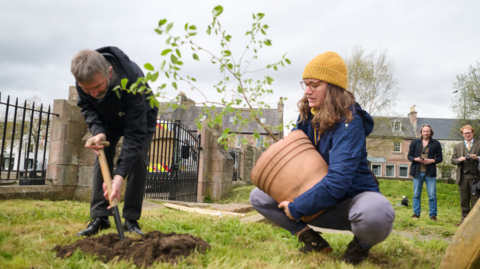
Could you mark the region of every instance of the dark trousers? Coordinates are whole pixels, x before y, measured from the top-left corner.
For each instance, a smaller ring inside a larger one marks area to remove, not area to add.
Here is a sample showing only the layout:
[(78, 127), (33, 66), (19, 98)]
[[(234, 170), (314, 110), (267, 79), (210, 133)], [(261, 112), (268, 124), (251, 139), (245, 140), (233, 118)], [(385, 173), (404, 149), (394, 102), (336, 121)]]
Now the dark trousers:
[(477, 198), (479, 194), (477, 192), (476, 196), (472, 196), (471, 187), (472, 184), (474, 179), (474, 174), (470, 173), (463, 173), (462, 172), (460, 181), (458, 185), (459, 189), (460, 197), (461, 212), (462, 211), (461, 221), (463, 222), (465, 218), (469, 213), (471, 209), (472, 208), (473, 208), (477, 200)]
[[(126, 179), (127, 181), (124, 200), (123, 218), (131, 220), (136, 220), (140, 219), (146, 181), (148, 161), (148, 150), (152, 140), (153, 132), (148, 132), (147, 136), (144, 141), (141, 151)], [(106, 210), (109, 205), (109, 201), (104, 198), (103, 193), (103, 178), (98, 158), (98, 155), (95, 160), (93, 175), (92, 190), (90, 213), (91, 217), (94, 218), (104, 216), (109, 216), (113, 215), (113, 210)], [(116, 152), (116, 146), (121, 136), (109, 136), (110, 147), (104, 149), (108, 165), (113, 179), (113, 163)]]

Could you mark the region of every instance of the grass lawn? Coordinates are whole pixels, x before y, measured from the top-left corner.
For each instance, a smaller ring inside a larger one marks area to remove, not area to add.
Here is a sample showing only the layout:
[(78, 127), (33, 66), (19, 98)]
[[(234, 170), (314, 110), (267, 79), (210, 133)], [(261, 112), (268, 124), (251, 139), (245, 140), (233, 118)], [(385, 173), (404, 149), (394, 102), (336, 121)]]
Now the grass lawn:
[[(339, 261), (353, 236), (339, 234), (323, 234), (335, 250), (333, 254), (327, 255), (316, 253), (305, 255), (298, 253), (297, 239), (282, 229), (263, 223), (244, 224), (235, 218), (221, 218), (163, 208), (164, 209), (143, 212), (141, 221), (142, 229), (146, 232), (156, 230), (164, 232), (188, 233), (202, 238), (211, 244), (212, 249), (205, 254), (188, 257), (177, 265), (165, 264), (156, 264), (154, 268), (354, 268)], [(0, 202), (0, 268), (135, 268), (134, 264), (122, 262), (104, 264), (93, 257), (78, 252), (66, 259), (55, 258), (55, 253), (50, 250), (57, 244), (64, 245), (80, 240), (74, 235), (80, 230), (84, 229), (88, 220), (89, 204), (75, 201), (60, 201), (9, 200)], [(437, 192), (439, 200), (439, 223), (428, 220), (423, 214), (419, 222), (411, 221), (412, 209), (394, 206), (397, 214), (395, 229), (418, 235), (428, 234), (433, 236), (431, 241), (397, 234), (393, 234), (385, 241), (371, 249), (368, 261), (355, 268), (434, 268), (438, 266), (449, 243), (436, 237), (451, 236), (455, 231), (454, 223), (458, 222), (460, 209), (457, 203), (456, 185), (437, 184)], [(401, 200), (402, 195), (408, 195), (411, 203), (411, 182), (381, 180), (381, 190), (394, 205)], [(248, 202), (248, 194), (253, 186), (236, 188), (228, 198), (228, 202)], [(99, 234), (116, 233), (112, 218), (112, 228), (103, 231)], [(422, 203), (428, 204), (427, 196), (422, 194)], [(428, 212), (428, 206), (421, 209)]]

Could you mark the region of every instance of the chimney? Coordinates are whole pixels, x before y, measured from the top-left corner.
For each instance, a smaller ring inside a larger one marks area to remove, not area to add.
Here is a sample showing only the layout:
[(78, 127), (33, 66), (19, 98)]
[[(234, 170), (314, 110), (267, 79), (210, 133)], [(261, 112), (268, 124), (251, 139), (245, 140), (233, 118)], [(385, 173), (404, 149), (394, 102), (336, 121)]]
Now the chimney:
[(410, 114), (409, 112), (408, 116), (410, 120), (410, 124), (411, 123), (414, 129), (415, 135), (417, 135), (417, 112), (415, 110), (415, 105), (413, 105), (410, 109)]

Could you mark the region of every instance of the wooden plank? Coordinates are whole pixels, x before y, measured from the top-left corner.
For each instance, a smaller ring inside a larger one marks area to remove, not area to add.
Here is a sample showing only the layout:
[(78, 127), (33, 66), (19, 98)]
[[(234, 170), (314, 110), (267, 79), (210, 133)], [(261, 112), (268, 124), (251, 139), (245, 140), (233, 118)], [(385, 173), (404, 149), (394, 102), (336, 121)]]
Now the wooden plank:
[(211, 210), (198, 208), (194, 208), (177, 205), (168, 203), (164, 203), (163, 206), (174, 209), (182, 211), (191, 212), (196, 213), (222, 217), (223, 216), (227, 216), (242, 217), (246, 216), (243, 214), (230, 212)]

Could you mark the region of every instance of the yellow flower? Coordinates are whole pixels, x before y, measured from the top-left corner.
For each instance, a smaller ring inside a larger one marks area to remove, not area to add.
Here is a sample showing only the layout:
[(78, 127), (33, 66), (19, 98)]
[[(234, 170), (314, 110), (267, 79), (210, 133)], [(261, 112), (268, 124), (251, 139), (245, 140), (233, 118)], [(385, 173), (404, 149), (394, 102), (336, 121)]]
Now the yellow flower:
[(423, 225), (421, 228), (423, 229)]

